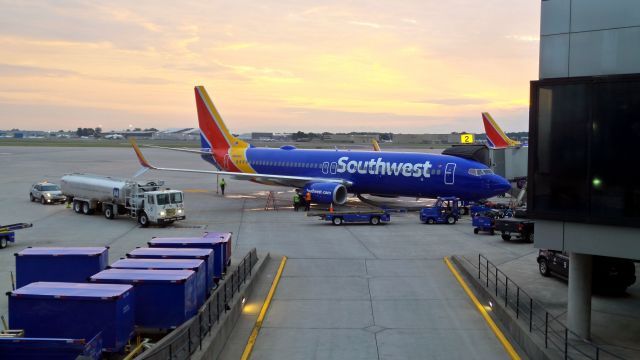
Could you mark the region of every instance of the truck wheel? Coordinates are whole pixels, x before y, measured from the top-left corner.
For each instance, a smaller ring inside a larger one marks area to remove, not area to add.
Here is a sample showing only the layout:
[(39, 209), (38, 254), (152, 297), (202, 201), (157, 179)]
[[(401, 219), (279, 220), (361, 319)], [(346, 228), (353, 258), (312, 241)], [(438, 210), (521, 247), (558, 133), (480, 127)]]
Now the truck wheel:
[(451, 225), (456, 223), (456, 218), (452, 216), (448, 216), (446, 220), (447, 222), (447, 224)]
[(478, 228), (474, 228), (473, 232), (475, 233), (473, 234), (478, 234), (479, 233), (479, 229)]
[(45, 197), (43, 196), (41, 196), (40, 200), (41, 204), (45, 205), (46, 203)]
[(85, 215), (90, 215), (92, 211), (91, 210), (90, 206), (88, 202), (82, 202), (82, 213)]
[(139, 223), (141, 227), (145, 228), (148, 227), (149, 223), (149, 221), (148, 217), (146, 213), (142, 212), (138, 218), (138, 223)]
[(511, 240), (511, 235), (507, 234), (502, 234), (501, 236), (504, 241), (508, 241)]
[(428, 218), (427, 220), (427, 224), (435, 224), (435, 220), (432, 218)]
[(335, 225), (341, 225), (343, 223), (343, 219), (340, 217), (335, 217), (332, 219), (332, 223)]
[(539, 262), (539, 270), (542, 276), (549, 276), (549, 270), (547, 262), (545, 259), (541, 259)]
[(370, 224), (375, 225), (381, 224), (380, 223), (380, 218), (376, 216), (375, 216), (370, 219)]
[(76, 213), (81, 213), (82, 209), (82, 202), (77, 200), (74, 200), (73, 203), (73, 208)]
[(113, 207), (110, 205), (105, 205), (104, 210), (104, 214), (105, 218), (109, 219), (113, 219), (114, 217)]
[(2, 237), (1, 239), (0, 237), (0, 249), (2, 249), (6, 248), (8, 243), (6, 237)]

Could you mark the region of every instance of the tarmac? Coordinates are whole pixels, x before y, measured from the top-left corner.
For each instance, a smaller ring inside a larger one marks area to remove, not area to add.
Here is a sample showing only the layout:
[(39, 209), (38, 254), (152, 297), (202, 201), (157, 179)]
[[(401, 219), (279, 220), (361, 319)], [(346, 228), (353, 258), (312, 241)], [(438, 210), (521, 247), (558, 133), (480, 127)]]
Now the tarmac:
[[(443, 262), (444, 256), (461, 255), (474, 262), (480, 252), (496, 264), (516, 282), (558, 314), (566, 311), (566, 282), (553, 278), (544, 278), (539, 275), (535, 258), (538, 252), (531, 243), (503, 242), (499, 236), (474, 235), (468, 217), (454, 225), (423, 225), (415, 212), (392, 214), (391, 223), (377, 226), (363, 225), (334, 226), (291, 209), (292, 189), (262, 185), (227, 178), (226, 197), (216, 194), (216, 177), (202, 174), (147, 172), (142, 178), (166, 180), (165, 186), (185, 191), (186, 220), (165, 228), (139, 228), (135, 221), (124, 217), (109, 221), (99, 214), (89, 216), (76, 214), (62, 205), (44, 205), (28, 202), (30, 184), (45, 179), (56, 183), (64, 173), (82, 172), (124, 177), (133, 175), (140, 168), (132, 150), (120, 148), (0, 147), (1, 184), (3, 193), (0, 199), (0, 223), (31, 222), (34, 227), (16, 232), (17, 242), (0, 251), (0, 289), (11, 291), (10, 272), (15, 272), (14, 253), (30, 246), (110, 246), (110, 263), (137, 246), (144, 246), (152, 236), (198, 236), (204, 231), (230, 231), (234, 233), (233, 252), (240, 257), (255, 246), (262, 253), (269, 252), (273, 258), (256, 289), (223, 352), (222, 359), (239, 359), (281, 256), (287, 256), (288, 260), (254, 349), (251, 359), (388, 359), (439, 358), (505, 359), (509, 356)], [(630, 354), (640, 354), (640, 284), (634, 284), (623, 297), (594, 296), (593, 332), (595, 340), (605, 342)], [(170, 167), (211, 169), (196, 155), (154, 149), (142, 149), (148, 160), (157, 165)], [(275, 191), (279, 210), (265, 210), (268, 191)], [(7, 316), (7, 299), (0, 296), (0, 314)]]

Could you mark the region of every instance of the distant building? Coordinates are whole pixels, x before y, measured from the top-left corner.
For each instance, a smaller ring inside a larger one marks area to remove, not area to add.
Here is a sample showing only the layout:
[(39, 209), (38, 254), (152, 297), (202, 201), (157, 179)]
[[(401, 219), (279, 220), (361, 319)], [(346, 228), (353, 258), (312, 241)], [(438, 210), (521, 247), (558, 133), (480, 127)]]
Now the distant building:
[(379, 141), (380, 135), (374, 135), (340, 134), (325, 134), (322, 138), (324, 142), (348, 143), (361, 144), (365, 144), (369, 143), (373, 140)]
[(269, 132), (252, 132), (251, 135), (251, 139), (254, 140), (273, 140), (274, 136), (273, 133)]
[(199, 139), (200, 130), (197, 128), (175, 128), (171, 129), (168, 129), (151, 134), (152, 139), (163, 140), (179, 140), (194, 141)]
[(393, 134), (393, 142), (396, 144), (416, 144), (439, 145), (445, 145), (456, 144), (460, 143), (460, 134)]

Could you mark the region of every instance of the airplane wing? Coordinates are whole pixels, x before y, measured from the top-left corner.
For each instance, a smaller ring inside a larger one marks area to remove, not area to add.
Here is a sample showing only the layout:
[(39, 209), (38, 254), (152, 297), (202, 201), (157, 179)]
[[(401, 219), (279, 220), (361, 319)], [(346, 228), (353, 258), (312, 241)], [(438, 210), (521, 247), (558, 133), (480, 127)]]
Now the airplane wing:
[[(293, 176), (269, 174), (257, 174), (221, 171), (206, 170), (157, 167), (149, 163), (144, 156), (132, 136), (129, 140), (136, 154), (140, 163), (144, 167), (134, 177), (141, 175), (148, 169), (166, 171), (193, 173), (198, 173), (228, 176), (242, 180), (248, 180), (265, 184), (274, 185), (280, 185), (296, 187), (302, 187), (309, 183), (325, 182), (332, 183), (338, 183), (348, 187), (352, 186), (352, 182), (343, 179), (339, 179)], [(191, 152), (200, 152), (198, 151), (188, 151)], [(204, 154), (212, 154), (209, 152)]]
[(198, 149), (180, 148), (165, 147), (161, 146), (149, 145), (141, 145), (144, 147), (162, 149), (176, 151), (184, 152), (195, 153), (203, 155), (211, 155), (211, 149), (205, 148)]

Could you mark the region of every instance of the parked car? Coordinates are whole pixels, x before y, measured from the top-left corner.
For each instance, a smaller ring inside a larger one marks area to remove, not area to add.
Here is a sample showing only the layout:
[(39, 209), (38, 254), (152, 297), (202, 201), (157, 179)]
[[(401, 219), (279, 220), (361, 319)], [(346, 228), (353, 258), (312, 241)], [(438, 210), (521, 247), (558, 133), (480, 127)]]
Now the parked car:
[[(598, 256), (593, 256), (592, 273), (592, 286), (594, 291), (601, 292), (623, 292), (636, 281), (635, 270), (635, 265), (632, 260), (612, 257)], [(565, 252), (544, 249), (540, 249), (537, 260), (541, 275), (548, 276), (552, 274), (564, 279), (568, 279), (569, 271), (569, 254)]]
[(43, 204), (60, 203), (64, 203), (66, 200), (66, 196), (63, 195), (60, 188), (57, 184), (46, 182), (40, 182), (32, 185), (29, 193), (29, 197), (31, 201), (39, 201)]

